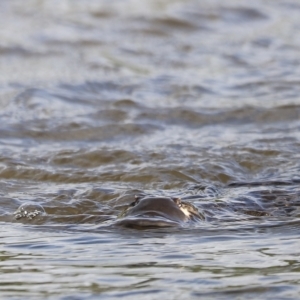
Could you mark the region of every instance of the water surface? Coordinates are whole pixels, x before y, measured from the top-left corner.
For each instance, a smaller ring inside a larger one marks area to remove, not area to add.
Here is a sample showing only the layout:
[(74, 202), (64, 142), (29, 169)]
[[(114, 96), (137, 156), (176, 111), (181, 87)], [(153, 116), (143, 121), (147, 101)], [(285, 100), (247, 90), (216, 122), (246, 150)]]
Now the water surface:
[[(300, 111), (299, 5), (297, 1), (225, 1), (161, 0), (83, 1), (5, 0), (0, 2), (0, 120), (0, 188), (1, 256), (0, 291), (3, 298), (96, 299), (100, 298), (147, 299), (215, 298), (222, 299), (295, 299), (299, 294), (300, 270), (298, 233), (299, 229)], [(139, 194), (179, 197), (194, 204), (205, 215), (206, 219), (191, 226), (140, 230), (113, 226), (121, 210)], [(26, 203), (43, 206), (45, 213), (32, 218), (16, 218), (13, 212)]]

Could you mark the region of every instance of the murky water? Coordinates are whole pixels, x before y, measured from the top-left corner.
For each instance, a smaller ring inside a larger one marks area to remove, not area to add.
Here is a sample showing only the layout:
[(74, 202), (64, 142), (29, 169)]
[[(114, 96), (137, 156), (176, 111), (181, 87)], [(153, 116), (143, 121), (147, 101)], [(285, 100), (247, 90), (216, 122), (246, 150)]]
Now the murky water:
[[(136, 0), (97, 1), (71, 0), (1, 0), (0, 5), (0, 189), (1, 255), (0, 291), (3, 298), (93, 299), (106, 298), (139, 299), (216, 299), (296, 299), (300, 293), (299, 231), (300, 227), (300, 83), (300, 4), (295, 0), (250, 1)], [(135, 229), (116, 226), (117, 215), (139, 194), (157, 196), (180, 197), (196, 206), (206, 218), (182, 227)], [(45, 212), (33, 216), (13, 214), (21, 206), (30, 212), (40, 208)]]

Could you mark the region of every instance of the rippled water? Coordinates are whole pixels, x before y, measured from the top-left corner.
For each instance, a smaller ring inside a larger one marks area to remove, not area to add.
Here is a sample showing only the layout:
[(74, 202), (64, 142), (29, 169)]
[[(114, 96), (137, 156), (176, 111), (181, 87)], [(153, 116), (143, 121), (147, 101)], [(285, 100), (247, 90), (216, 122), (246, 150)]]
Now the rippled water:
[[(65, 299), (119, 298), (126, 299), (195, 299), (199, 297), (225, 299), (296, 299), (300, 292), (300, 267), (298, 234), (300, 226), (300, 162), (300, 53), (300, 4), (295, 0), (250, 1), (136, 0), (97, 1), (73, 0), (1, 0), (0, 5), (0, 182), (1, 262), (0, 285), (1, 297)], [(139, 194), (182, 198), (196, 206), (206, 218), (194, 224), (172, 228), (132, 229), (114, 225), (118, 215)], [(14, 213), (23, 204), (43, 208), (45, 212), (34, 217), (17, 217)]]

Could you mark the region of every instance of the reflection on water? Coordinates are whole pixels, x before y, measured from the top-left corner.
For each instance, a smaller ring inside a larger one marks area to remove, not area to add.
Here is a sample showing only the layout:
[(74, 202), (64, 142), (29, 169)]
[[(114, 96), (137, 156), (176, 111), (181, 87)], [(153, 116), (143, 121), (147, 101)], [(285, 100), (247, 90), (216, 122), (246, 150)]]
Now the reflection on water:
[[(225, 298), (295, 299), (299, 293), (299, 258), (297, 233), (299, 229), (299, 154), (300, 136), (299, 67), (299, 5), (296, 0), (287, 2), (276, 0), (271, 2), (230, 0), (222, 1), (170, 1), (166, 0), (82, 1), (14, 0), (0, 2), (1, 25), (0, 30), (0, 153), (1, 291), (3, 297), (91, 298), (106, 297), (141, 298)], [(191, 225), (168, 228), (132, 229), (116, 226), (120, 212), (133, 200), (135, 195), (177, 197), (194, 204), (205, 218)]]

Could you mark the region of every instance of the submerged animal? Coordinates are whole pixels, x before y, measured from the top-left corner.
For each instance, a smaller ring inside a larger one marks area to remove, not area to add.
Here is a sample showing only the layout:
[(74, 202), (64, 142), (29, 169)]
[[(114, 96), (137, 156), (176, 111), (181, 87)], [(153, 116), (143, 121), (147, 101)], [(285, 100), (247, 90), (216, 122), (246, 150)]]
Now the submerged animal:
[[(134, 201), (127, 206), (116, 219), (109, 219), (104, 221), (109, 221), (110, 225), (119, 225), (132, 228), (145, 228), (166, 227), (183, 226), (193, 221), (199, 220), (203, 220), (204, 216), (200, 213), (196, 207), (190, 203), (183, 201), (179, 198), (149, 196), (143, 197), (138, 197), (136, 196)], [(21, 220), (30, 221), (34, 219), (38, 216), (42, 217), (46, 215), (44, 208), (38, 204), (27, 202), (22, 204), (14, 214), (15, 220)]]
[(117, 221), (117, 225), (121, 225), (127, 227), (162, 227), (179, 226), (189, 221), (195, 221), (203, 218), (196, 207), (189, 203), (181, 200), (180, 198), (158, 197), (136, 197), (134, 202), (133, 202), (126, 208), (123, 211), (119, 216), (119, 220)]

